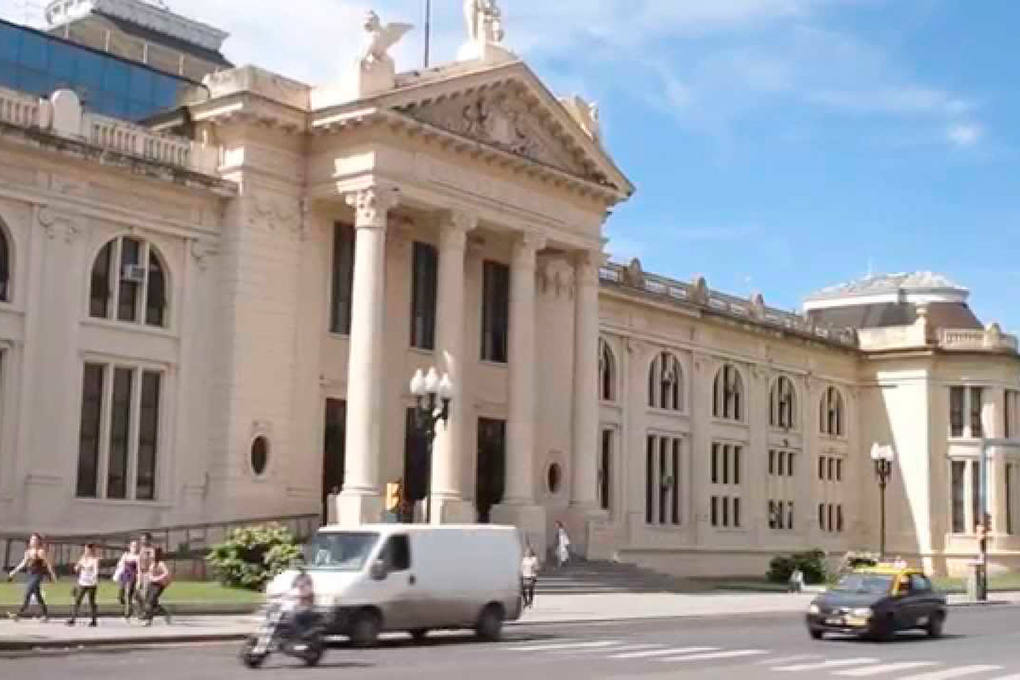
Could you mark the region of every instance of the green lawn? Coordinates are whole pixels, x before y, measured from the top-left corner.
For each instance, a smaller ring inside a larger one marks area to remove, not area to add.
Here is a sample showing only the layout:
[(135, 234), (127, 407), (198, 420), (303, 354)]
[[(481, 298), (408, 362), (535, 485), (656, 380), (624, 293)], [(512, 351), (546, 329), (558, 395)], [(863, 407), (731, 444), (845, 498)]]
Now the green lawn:
[[(258, 592), (224, 587), (217, 583), (211, 582), (179, 581), (171, 584), (162, 599), (165, 603), (230, 604), (256, 604), (263, 601), (263, 595)], [(74, 584), (73, 580), (61, 580), (56, 583), (47, 581), (42, 588), (48, 604), (61, 605), (72, 603), (71, 592)], [(4, 582), (0, 584), (0, 606), (18, 604), (22, 601), (24, 584), (20, 581), (12, 583)], [(110, 580), (101, 583), (97, 599), (98, 603), (115, 603), (117, 596), (117, 587)]]
[[(988, 584), (990, 591), (1015, 591), (1020, 590), (1020, 572), (1014, 572), (1002, 575), (990, 576)], [(941, 590), (949, 592), (964, 592), (966, 588), (966, 579), (942, 577), (933, 579), (935, 586)]]

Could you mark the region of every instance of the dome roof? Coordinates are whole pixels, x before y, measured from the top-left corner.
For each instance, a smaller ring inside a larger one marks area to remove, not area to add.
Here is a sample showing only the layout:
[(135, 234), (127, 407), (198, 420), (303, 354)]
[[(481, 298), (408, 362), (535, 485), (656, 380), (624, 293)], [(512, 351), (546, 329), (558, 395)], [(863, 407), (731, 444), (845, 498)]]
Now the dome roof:
[(874, 275), (870, 275), (861, 279), (828, 287), (814, 293), (805, 300), (810, 308), (810, 302), (868, 296), (905, 295), (909, 297), (913, 294), (923, 293), (938, 294), (945, 298), (939, 301), (964, 301), (969, 295), (969, 291), (941, 274), (924, 271), (920, 272)]

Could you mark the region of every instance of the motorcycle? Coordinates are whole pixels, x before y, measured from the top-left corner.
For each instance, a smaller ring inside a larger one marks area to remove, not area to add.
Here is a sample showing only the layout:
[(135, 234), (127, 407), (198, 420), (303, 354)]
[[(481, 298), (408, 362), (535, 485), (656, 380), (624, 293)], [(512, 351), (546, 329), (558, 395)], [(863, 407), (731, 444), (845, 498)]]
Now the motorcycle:
[(305, 612), (300, 615), (310, 620), (299, 623), (295, 599), (288, 597), (284, 597), (267, 603), (263, 618), (257, 631), (246, 640), (239, 655), (242, 663), (249, 668), (259, 668), (271, 653), (278, 652), (300, 659), (308, 666), (314, 666), (318, 664), (325, 650), (324, 629), (320, 615), (313, 612)]

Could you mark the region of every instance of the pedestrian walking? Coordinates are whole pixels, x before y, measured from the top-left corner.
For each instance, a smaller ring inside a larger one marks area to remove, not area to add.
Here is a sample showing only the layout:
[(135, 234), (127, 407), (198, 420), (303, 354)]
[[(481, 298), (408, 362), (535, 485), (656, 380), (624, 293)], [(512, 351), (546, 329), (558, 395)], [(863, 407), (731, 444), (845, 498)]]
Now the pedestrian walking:
[(558, 568), (561, 568), (567, 564), (570, 556), (569, 552), (570, 540), (566, 530), (562, 522), (556, 521), (556, 543), (555, 552)]
[(539, 568), (539, 562), (537, 557), (532, 549), (529, 545), (526, 549), (521, 565), (522, 593), (524, 608), (533, 608), (535, 588), (536, 586)]
[(90, 618), (89, 627), (97, 627), (97, 616), (96, 595), (99, 579), (100, 560), (96, 552), (96, 544), (89, 543), (85, 545), (83, 554), (73, 568), (77, 575), (77, 583), (74, 590), (74, 601), (71, 616), (66, 622), (69, 627), (74, 625), (79, 612), (82, 601), (88, 599)]
[(164, 560), (164, 554), (162, 548), (155, 548), (152, 563), (148, 573), (146, 593), (145, 625), (151, 625), (153, 618), (157, 613), (163, 615), (167, 624), (171, 623), (171, 615), (160, 602), (161, 597), (172, 580), (170, 571)]
[(8, 575), (8, 581), (13, 580), (17, 573), (23, 570), (27, 573), (27, 579), (22, 607), (17, 614), (9, 615), (15, 620), (24, 617), (27, 613), (33, 597), (41, 608), (43, 622), (48, 621), (48, 609), (42, 591), (42, 582), (47, 575), (56, 583), (56, 576), (49, 560), (40, 534), (34, 532), (29, 538), (29, 543), (24, 553), (23, 558)]
[(112, 580), (118, 584), (118, 601), (123, 608), (124, 618), (129, 620), (134, 610), (134, 602), (138, 585), (139, 559), (140, 550), (138, 541), (131, 541), (127, 549), (120, 555)]
[(788, 592), (795, 593), (799, 593), (803, 591), (804, 581), (804, 574), (799, 568), (795, 567), (789, 578), (788, 587), (789, 585)]
[(139, 540), (139, 551), (137, 573), (137, 583), (134, 594), (139, 616), (144, 616), (147, 609), (149, 576), (155, 557), (156, 548), (153, 543), (151, 533), (143, 532)]

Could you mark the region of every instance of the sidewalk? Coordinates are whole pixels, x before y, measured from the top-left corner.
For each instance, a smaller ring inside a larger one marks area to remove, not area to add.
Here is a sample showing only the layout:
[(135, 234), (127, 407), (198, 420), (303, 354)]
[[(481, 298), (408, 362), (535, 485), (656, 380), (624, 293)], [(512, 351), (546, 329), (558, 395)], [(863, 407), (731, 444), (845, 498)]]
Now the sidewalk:
[[(715, 593), (698, 594), (646, 593), (615, 593), (544, 595), (536, 598), (536, 608), (526, 611), (520, 620), (510, 626), (659, 618), (671, 618), (804, 612), (815, 594), (755, 593)], [(183, 615), (174, 618), (171, 626), (158, 620), (149, 628), (135, 622), (129, 623), (120, 618), (102, 618), (97, 628), (88, 628), (81, 619), (75, 627), (67, 627), (62, 619), (52, 619), (48, 624), (32, 620), (0, 621), (0, 651), (107, 645), (136, 645), (240, 639), (254, 630), (257, 619), (252, 615), (213, 615), (205, 616)], [(1020, 604), (1020, 592), (991, 594), (992, 602)], [(951, 595), (950, 604), (956, 606), (967, 604), (963, 596)]]

